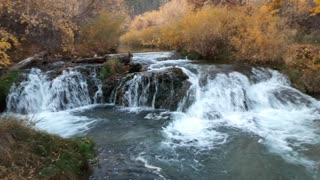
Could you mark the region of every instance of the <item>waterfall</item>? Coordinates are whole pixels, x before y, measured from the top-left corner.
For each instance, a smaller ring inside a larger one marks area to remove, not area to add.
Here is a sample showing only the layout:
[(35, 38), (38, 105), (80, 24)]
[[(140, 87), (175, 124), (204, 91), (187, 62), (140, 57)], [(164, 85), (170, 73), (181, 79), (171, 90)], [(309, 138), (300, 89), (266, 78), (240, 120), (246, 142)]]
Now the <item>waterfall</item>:
[[(139, 74), (134, 76), (133, 76), (131, 80), (125, 81), (122, 82), (115, 90), (115, 92), (113, 92), (114, 96), (113, 103), (117, 103), (116, 100), (117, 102), (116, 96), (118, 92), (123, 91), (123, 95), (121, 100), (123, 106), (134, 107), (155, 107), (155, 98), (157, 94), (157, 86), (158, 88), (157, 76), (146, 76)], [(152, 100), (151, 102), (151, 98), (152, 96)]]
[(319, 102), (313, 98), (302, 93), (292, 87), (286, 77), (278, 72), (273, 70), (260, 68), (252, 68), (249, 76), (239, 72), (231, 72), (215, 73), (211, 74), (203, 68), (199, 68), (197, 78), (189, 78), (192, 83), (194, 101), (185, 111), (174, 115), (174, 121), (169, 124), (163, 131), (164, 135), (167, 139), (164, 143), (171, 147), (191, 147), (203, 150), (213, 149), (221, 144), (225, 144), (228, 140), (229, 134), (219, 129), (223, 128), (234, 128), (242, 131), (246, 133), (260, 137), (259, 142), (264, 144), (268, 147), (270, 151), (280, 155), (289, 162), (293, 163), (302, 164), (311, 169), (318, 166), (318, 162), (313, 161), (304, 156), (302, 152), (305, 150), (304, 143), (316, 145), (320, 143), (318, 127), (313, 123), (320, 118), (319, 108)]
[[(238, 67), (238, 65), (219, 65), (195, 63), (185, 59), (177, 60), (157, 60), (158, 57), (165, 59), (170, 54), (166, 53), (143, 53), (134, 55), (133, 62), (140, 62), (146, 71), (128, 75), (116, 82), (110, 93), (109, 101), (117, 105), (136, 108), (141, 107), (151, 109), (161, 109), (171, 114), (169, 120), (161, 127), (162, 143), (165, 147), (176, 149), (189, 149), (203, 151), (212, 150), (219, 146), (230, 142), (230, 137), (235, 135), (229, 132), (234, 130), (256, 138), (258, 143), (262, 144), (271, 152), (280, 156), (290, 163), (302, 165), (310, 169), (314, 167), (320, 167), (313, 157), (308, 157), (307, 152), (308, 146), (315, 146), (320, 144), (319, 131), (320, 107), (317, 100), (292, 87), (286, 76), (276, 71), (264, 68), (244, 67)], [(34, 114), (44, 112), (43, 116), (45, 120), (41, 121), (43, 129), (51, 129), (51, 124), (56, 122), (57, 114), (63, 122), (57, 128), (64, 129), (63, 133), (68, 135), (75, 123), (68, 123), (74, 120), (75, 115), (67, 119), (62, 111), (75, 108), (103, 102), (103, 85), (108, 87), (108, 83), (102, 83), (97, 76), (97, 70), (91, 66), (85, 72), (80, 68), (71, 68), (63, 71), (61, 75), (54, 77), (48, 72), (43, 72), (38, 69), (32, 69), (24, 81), (13, 86), (7, 99), (7, 108), (9, 112), (27, 114)], [(78, 129), (90, 129), (87, 125), (91, 123), (91, 118), (81, 118), (76, 123), (84, 123), (86, 127), (78, 125)], [(156, 116), (150, 115), (145, 119), (151, 119)]]
[(7, 98), (7, 108), (8, 112), (13, 112), (26, 114), (37, 113), (46, 111), (53, 112), (89, 105), (95, 103), (102, 103), (102, 83), (96, 76), (96, 71), (93, 69), (88, 77), (84, 75), (77, 69), (72, 69), (64, 70), (62, 74), (50, 80), (50, 72), (43, 72), (39, 69), (33, 68), (27, 76), (26, 80), (17, 85), (13, 85)]

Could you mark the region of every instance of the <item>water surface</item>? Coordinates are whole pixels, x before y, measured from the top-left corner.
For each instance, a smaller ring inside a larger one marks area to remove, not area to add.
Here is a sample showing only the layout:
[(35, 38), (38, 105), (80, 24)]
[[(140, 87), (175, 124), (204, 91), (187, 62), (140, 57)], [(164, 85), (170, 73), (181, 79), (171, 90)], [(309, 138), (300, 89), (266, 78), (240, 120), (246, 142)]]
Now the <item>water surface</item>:
[(138, 91), (139, 89), (157, 88), (141, 83), (146, 72), (138, 73), (129, 83), (124, 96), (129, 103), (128, 107), (116, 106), (112, 104), (104, 104), (102, 100), (101, 83), (94, 72), (89, 78), (94, 79), (93, 86), (97, 86), (95, 94), (89, 94), (88, 77), (84, 77), (76, 70), (71, 70), (51, 81), (45, 73), (38, 70), (32, 70), (27, 80), (14, 88), (9, 97), (8, 110), (15, 113), (25, 113), (34, 120), (39, 128), (65, 137), (86, 135), (93, 139), (97, 144), (99, 154), (97, 166), (93, 172), (92, 179), (244, 179), (276, 179), (320, 179), (320, 113), (318, 100), (304, 94), (292, 87), (285, 76), (276, 71), (262, 68), (255, 68), (245, 65), (218, 65), (185, 59), (170, 59), (171, 53), (138, 53), (134, 54), (134, 62), (141, 63), (148, 72), (155, 73), (173, 68), (180, 68), (189, 78), (190, 88), (184, 96), (178, 97), (180, 102), (178, 108), (172, 112), (166, 109), (154, 109), (154, 102), (143, 101), (147, 93), (155, 93), (151, 95), (157, 98), (157, 91)]

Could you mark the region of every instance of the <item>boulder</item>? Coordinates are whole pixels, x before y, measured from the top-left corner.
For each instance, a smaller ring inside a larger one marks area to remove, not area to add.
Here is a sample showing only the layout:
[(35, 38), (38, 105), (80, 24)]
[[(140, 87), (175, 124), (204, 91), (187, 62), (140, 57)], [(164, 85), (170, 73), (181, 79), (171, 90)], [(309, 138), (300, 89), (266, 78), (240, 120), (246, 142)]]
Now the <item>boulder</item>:
[(123, 78), (117, 77), (113, 77), (105, 80), (103, 84), (103, 89), (105, 98), (110, 102), (114, 103), (118, 105), (127, 106), (142, 106), (153, 107), (157, 109), (162, 109), (177, 110), (179, 104), (186, 95), (191, 84), (188, 80), (188, 76), (179, 68), (169, 68), (169, 69), (158, 71), (148, 71), (130, 74)]

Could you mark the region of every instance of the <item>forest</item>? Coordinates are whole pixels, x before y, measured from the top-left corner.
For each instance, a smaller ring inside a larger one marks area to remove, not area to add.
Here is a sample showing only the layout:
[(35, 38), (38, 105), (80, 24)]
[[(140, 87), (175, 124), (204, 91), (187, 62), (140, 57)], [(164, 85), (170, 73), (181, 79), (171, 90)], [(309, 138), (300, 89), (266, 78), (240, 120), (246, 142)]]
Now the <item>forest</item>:
[(0, 0), (0, 179), (197, 179), (246, 179), (320, 179), (319, 157), (320, 141), (319, 135), (320, 103), (320, 0)]

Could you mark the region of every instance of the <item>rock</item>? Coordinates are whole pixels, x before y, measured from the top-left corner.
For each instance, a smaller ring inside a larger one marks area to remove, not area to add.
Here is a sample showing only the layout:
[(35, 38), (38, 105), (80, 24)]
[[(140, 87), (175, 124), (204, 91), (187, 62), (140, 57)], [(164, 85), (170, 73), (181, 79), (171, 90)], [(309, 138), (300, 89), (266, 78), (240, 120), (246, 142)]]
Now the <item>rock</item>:
[(123, 77), (120, 75), (116, 75), (118, 76), (112, 76), (104, 80), (103, 81), (103, 88), (102, 86), (103, 90), (104, 98), (106, 102), (113, 103), (113, 97), (114, 99), (113, 93), (119, 85), (120, 84)]
[(155, 108), (162, 109), (164, 109), (177, 110), (178, 106), (184, 96), (185, 97), (187, 94), (187, 92), (191, 84), (187, 81), (188, 77), (181, 69), (177, 68), (171, 68), (173, 69), (169, 69), (166, 73), (160, 74), (158, 82), (158, 92), (156, 98), (155, 104)]
[(182, 100), (183, 97), (185, 97), (190, 86), (190, 82), (187, 81), (188, 77), (181, 69), (177, 68), (172, 68), (162, 71), (149, 71), (131, 74), (130, 74), (123, 78), (115, 77), (110, 78), (104, 81), (103, 88), (105, 99), (109, 99), (109, 101), (118, 104), (116, 105), (131, 106), (144, 106), (153, 107), (159, 109), (164, 109), (177, 110), (179, 104)]
[(142, 71), (143, 67), (141, 64), (137, 63), (138, 64), (130, 64), (129, 74), (130, 73), (134, 73)]
[(320, 73), (319, 71), (305, 70), (302, 74), (301, 79), (304, 85), (307, 92), (307, 93), (312, 94), (320, 94)]

